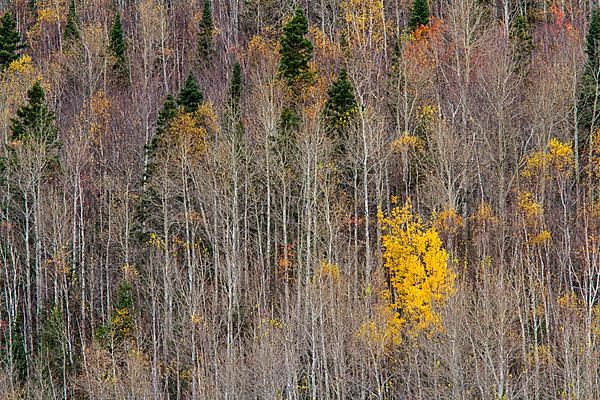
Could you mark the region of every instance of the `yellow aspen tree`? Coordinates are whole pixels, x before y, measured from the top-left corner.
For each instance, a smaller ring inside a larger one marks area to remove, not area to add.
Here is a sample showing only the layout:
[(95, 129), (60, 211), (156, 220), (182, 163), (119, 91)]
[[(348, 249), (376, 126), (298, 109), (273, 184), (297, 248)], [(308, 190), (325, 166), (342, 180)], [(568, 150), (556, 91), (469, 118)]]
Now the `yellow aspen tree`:
[(426, 227), (419, 216), (413, 214), (410, 199), (402, 206), (396, 206), (386, 215), (380, 211), (379, 218), (382, 228), (382, 241), (384, 265), (389, 278), (390, 290), (386, 296), (389, 300), (389, 306), (397, 315), (401, 324), (409, 329), (411, 333), (416, 334), (422, 331), (429, 331), (440, 327), (440, 318), (435, 309), (436, 304), (442, 304), (454, 291), (455, 274), (448, 265), (449, 254), (443, 247), (441, 239), (435, 227)]

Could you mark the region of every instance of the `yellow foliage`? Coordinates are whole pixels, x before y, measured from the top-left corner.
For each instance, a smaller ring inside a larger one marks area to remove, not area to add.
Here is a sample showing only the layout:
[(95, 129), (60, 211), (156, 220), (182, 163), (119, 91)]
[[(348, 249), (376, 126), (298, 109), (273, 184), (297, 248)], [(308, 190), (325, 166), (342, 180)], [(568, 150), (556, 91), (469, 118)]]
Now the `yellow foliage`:
[(174, 118), (169, 127), (167, 134), (166, 144), (171, 147), (196, 157), (202, 156), (206, 149), (209, 134), (215, 134), (219, 132), (219, 127), (216, 114), (210, 103), (203, 103), (195, 112), (189, 113), (180, 111)]
[(442, 242), (436, 229), (432, 227), (427, 229), (420, 218), (412, 214), (410, 201), (407, 201), (403, 207), (396, 207), (385, 217), (380, 210), (379, 217), (383, 233), (382, 240), (384, 265), (389, 274), (392, 292), (389, 305), (410, 328), (412, 333), (439, 328), (440, 324), (440, 319), (434, 309), (434, 305), (443, 303), (454, 291), (455, 274), (448, 266), (448, 253), (442, 246)]
[(561, 142), (553, 137), (548, 143), (546, 151), (537, 151), (527, 158), (525, 167), (521, 176), (528, 178), (553, 177), (559, 174), (569, 174), (574, 164), (574, 153), (571, 145)]
[(542, 215), (544, 210), (542, 205), (534, 200), (533, 194), (529, 192), (524, 191), (519, 193), (518, 198), (518, 205), (519, 207), (525, 215), (525, 216), (530, 223), (535, 223), (536, 219)]
[(538, 245), (545, 243), (552, 240), (552, 238), (551, 233), (547, 230), (542, 230), (530, 240), (531, 244)]
[(387, 27), (385, 19), (384, 5), (382, 0), (347, 0), (342, 2), (340, 6), (346, 23), (346, 35), (351, 46), (360, 48), (369, 47), (379, 47), (383, 46)]
[(154, 233), (150, 233), (150, 237), (146, 242), (146, 244), (150, 246), (155, 248), (160, 251), (164, 249), (165, 249), (164, 243), (160, 237)]
[(202, 317), (198, 314), (194, 312), (191, 316), (190, 319), (193, 325), (199, 325), (202, 321)]
[(339, 268), (336, 264), (330, 263), (326, 261), (322, 261), (318, 272), (317, 277), (322, 280), (333, 280), (331, 281), (336, 282), (340, 279), (341, 273)]
[(583, 305), (583, 303), (581, 299), (573, 292), (569, 292), (567, 293), (566, 293), (557, 300), (558, 303), (561, 307), (569, 309), (580, 309)]
[(455, 209), (451, 208), (443, 211), (436, 215), (434, 222), (434, 227), (442, 233), (454, 235), (464, 226), (464, 222), (463, 217), (456, 213)]
[(392, 142), (392, 147), (395, 151), (399, 152), (403, 152), (413, 150), (422, 150), (423, 146), (422, 140), (416, 136), (411, 135), (406, 131), (400, 138)]
[(592, 136), (591, 141), (591, 148), (590, 167), (590, 171), (591, 177), (596, 179), (596, 182), (600, 182), (600, 129), (597, 129)]
[(9, 64), (7, 71), (8, 74), (12, 74), (27, 75), (31, 74), (35, 72), (32, 59), (29, 55), (23, 55)]
[(405, 322), (400, 316), (398, 312), (394, 312), (391, 307), (385, 305), (379, 307), (376, 311), (376, 319), (367, 321), (360, 326), (358, 333), (359, 338), (366, 342), (366, 344), (382, 351), (386, 349), (400, 345), (402, 337), (401, 333)]
[(482, 202), (476, 211), (472, 216), (472, 217), (476, 222), (477, 227), (486, 223), (496, 224), (500, 221), (494, 214), (493, 210), (490, 204), (486, 202)]

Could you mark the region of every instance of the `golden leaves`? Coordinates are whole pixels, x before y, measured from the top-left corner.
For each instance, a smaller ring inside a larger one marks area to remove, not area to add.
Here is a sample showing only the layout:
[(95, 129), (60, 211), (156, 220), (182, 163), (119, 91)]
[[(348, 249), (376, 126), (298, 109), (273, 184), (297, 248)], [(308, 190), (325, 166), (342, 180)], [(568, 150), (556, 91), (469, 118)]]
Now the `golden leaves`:
[(538, 203), (534, 198), (533, 194), (529, 192), (525, 191), (521, 191), (518, 195), (518, 199), (517, 200), (519, 209), (523, 212), (526, 218), (529, 222), (533, 224), (537, 218), (542, 216), (544, 210), (542, 204)]
[(411, 202), (407, 201), (404, 206), (393, 208), (387, 216), (379, 211), (379, 220), (382, 226), (382, 240), (384, 265), (389, 274), (390, 281), (394, 296), (389, 295), (390, 301), (389, 306), (408, 327), (410, 333), (415, 334), (440, 327), (440, 318), (434, 309), (435, 305), (442, 303), (454, 292), (454, 284), (455, 274), (448, 266), (448, 253), (442, 246), (442, 242), (436, 229), (432, 227), (426, 228), (420, 218), (412, 214)]
[(385, 19), (383, 0), (346, 0), (340, 5), (346, 24), (346, 28), (345, 32), (348, 40), (352, 47), (359, 48), (363, 48), (373, 46), (377, 48), (383, 46), (385, 41), (387, 26)]
[(574, 165), (574, 153), (571, 145), (553, 138), (548, 142), (546, 151), (537, 151), (527, 158), (525, 167), (521, 175), (526, 178), (530, 178), (534, 179), (544, 177), (550, 178), (562, 175), (566, 175), (570, 174)]
[(400, 138), (392, 142), (391, 146), (393, 150), (401, 153), (409, 151), (418, 151), (424, 149), (423, 141), (415, 135), (412, 135), (406, 132), (400, 136)]

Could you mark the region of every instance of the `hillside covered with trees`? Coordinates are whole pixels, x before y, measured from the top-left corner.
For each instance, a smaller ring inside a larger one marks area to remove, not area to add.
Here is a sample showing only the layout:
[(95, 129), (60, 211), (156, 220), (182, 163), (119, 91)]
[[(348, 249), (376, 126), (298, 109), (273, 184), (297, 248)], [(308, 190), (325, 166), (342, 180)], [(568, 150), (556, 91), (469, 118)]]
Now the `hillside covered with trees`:
[(0, 400), (275, 399), (472, 399), (493, 400), (600, 399), (600, 7), (595, 0), (244, 0), (0, 0)]

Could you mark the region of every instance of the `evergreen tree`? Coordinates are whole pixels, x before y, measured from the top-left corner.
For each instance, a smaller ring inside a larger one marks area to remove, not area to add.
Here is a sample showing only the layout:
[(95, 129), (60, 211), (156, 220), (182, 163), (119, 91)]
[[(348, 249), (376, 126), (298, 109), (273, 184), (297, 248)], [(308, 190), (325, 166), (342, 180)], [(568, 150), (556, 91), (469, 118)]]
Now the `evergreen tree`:
[(427, 25), (429, 22), (429, 9), (428, 0), (414, 0), (413, 5), (410, 11), (409, 20), (409, 27), (410, 31), (414, 31), (422, 25)]
[[(580, 86), (578, 104), (578, 114), (579, 126), (585, 135), (580, 144), (583, 147), (589, 142), (589, 138), (591, 134), (597, 127), (600, 115), (600, 99), (598, 95), (598, 88), (600, 81), (600, 7), (596, 7), (593, 11), (587, 36), (586, 51), (588, 58)], [(583, 148), (578, 149), (583, 151)]]
[(236, 61), (233, 68), (231, 82), (230, 80), (229, 95), (229, 100), (231, 108), (236, 111), (239, 109), (239, 105), (241, 97), (242, 89), (242, 74), (240, 62)]
[(66, 335), (63, 315), (59, 307), (55, 305), (49, 311), (42, 329), (41, 336), (39, 353), (43, 360), (45, 379), (49, 381), (53, 379), (61, 382), (64, 377), (64, 367), (67, 363)]
[(128, 77), (129, 71), (127, 61), (127, 50), (121, 19), (120, 13), (117, 11), (110, 33), (110, 41), (109, 48), (115, 60), (113, 66), (113, 70), (120, 79), (124, 80)]
[(73, 43), (78, 41), (81, 39), (80, 32), (80, 22), (79, 17), (76, 10), (75, 0), (71, 0), (69, 7), (67, 18), (67, 21), (64, 32), (64, 39), (67, 44)]
[(11, 327), (6, 326), (5, 329), (0, 330), (0, 362), (7, 366), (9, 371), (13, 374), (13, 379), (22, 381), (26, 381), (28, 372), (27, 363), (27, 355), (24, 343), (24, 337), (23, 316), (19, 312), (14, 319)]
[(528, 61), (534, 48), (533, 39), (531, 35), (529, 23), (526, 16), (521, 15), (513, 20), (511, 32), (510, 34), (514, 49), (514, 58), (518, 66)]
[(338, 132), (349, 124), (353, 116), (358, 111), (358, 106), (354, 94), (354, 90), (348, 78), (347, 71), (342, 68), (336, 81), (334, 81), (328, 91), (328, 99), (325, 104), (324, 115), (329, 128)]
[(586, 53), (588, 57), (586, 68), (588, 72), (593, 72), (597, 71), (600, 63), (600, 6), (598, 6), (593, 10), (588, 33), (586, 39)]
[[(175, 100), (172, 95), (168, 95), (164, 103), (162, 109), (158, 113), (157, 117), (156, 130), (155, 134), (150, 144), (147, 146), (147, 150), (149, 158), (152, 158), (155, 151), (159, 144), (161, 138), (164, 132), (166, 132), (169, 128), (170, 123), (177, 114), (177, 106)], [(144, 176), (144, 180), (145, 182), (149, 176)], [(152, 163), (150, 160), (150, 166)]]
[(183, 107), (186, 112), (193, 112), (197, 110), (198, 106), (202, 103), (203, 99), (203, 94), (198, 85), (197, 81), (191, 72), (190, 72), (179, 94), (177, 102), (178, 106)]
[(46, 104), (44, 91), (39, 81), (37, 81), (28, 92), (28, 104), (20, 107), (16, 112), (16, 117), (11, 120), (12, 124), (11, 129), (12, 133), (11, 140), (25, 141), (34, 140), (49, 146), (57, 144), (57, 128), (55, 124), (55, 116), (53, 112), (49, 110)]
[(289, 85), (296, 82), (309, 82), (312, 78), (309, 68), (309, 62), (312, 58), (313, 52), (313, 45), (305, 36), (308, 32), (308, 22), (304, 13), (301, 9), (297, 9), (294, 15), (283, 28), (283, 34), (280, 39), (280, 53), (281, 57), (279, 67), (279, 73), (281, 77), (287, 80)]
[(169, 124), (176, 115), (177, 111), (177, 107), (174, 99), (172, 95), (168, 95), (164, 103), (162, 108), (159, 112), (157, 118), (157, 126), (156, 133), (157, 135), (161, 134), (168, 129)]
[(133, 338), (133, 305), (134, 301), (132, 291), (132, 285), (126, 280), (122, 280), (119, 284), (116, 295), (116, 300), (110, 322), (98, 328), (96, 335), (96, 339), (106, 348), (113, 350), (122, 346), (127, 341)]
[(10, 13), (6, 12), (0, 20), (0, 70), (2, 70), (6, 67), (13, 61), (19, 58), (19, 51), (25, 47), (21, 40), (20, 34), (16, 30), (16, 22)]
[(210, 0), (205, 0), (204, 2), (203, 15), (199, 25), (198, 46), (198, 56), (200, 61), (209, 61), (212, 53), (214, 25), (212, 14), (212, 6)]

